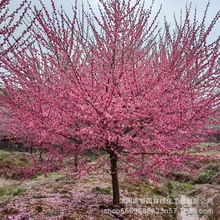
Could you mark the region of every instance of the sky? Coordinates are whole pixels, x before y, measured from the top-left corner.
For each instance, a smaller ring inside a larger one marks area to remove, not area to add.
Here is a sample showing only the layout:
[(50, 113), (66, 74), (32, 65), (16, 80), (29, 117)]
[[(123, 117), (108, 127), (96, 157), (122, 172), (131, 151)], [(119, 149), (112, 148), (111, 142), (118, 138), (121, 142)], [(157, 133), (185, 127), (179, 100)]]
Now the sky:
[[(172, 28), (172, 25), (174, 20), (173, 18), (174, 12), (177, 16), (181, 13), (180, 12), (181, 9), (185, 10), (186, 3), (191, 1), (189, 0), (155, 0), (153, 11), (155, 15), (156, 12), (162, 3), (162, 10), (159, 18), (159, 22), (163, 23), (163, 22), (164, 15), (170, 24)], [(210, 5), (206, 22), (207, 26), (209, 24), (216, 14), (219, 9), (220, 11), (220, 0), (209, 0), (210, 1)], [(197, 11), (199, 22), (202, 19), (208, 0), (195, 0), (191, 0), (192, 4), (192, 8), (193, 10), (196, 6), (197, 7)], [(75, 0), (54, 0), (55, 3), (58, 7), (61, 3), (62, 4), (64, 9), (67, 13), (67, 14), (71, 14), (71, 4), (75, 2)], [(212, 41), (216, 39), (220, 34), (220, 20), (219, 20), (208, 39), (210, 41)], [(23, 0), (11, 0), (10, 9), (12, 10), (19, 6), (19, 3)], [(88, 0), (91, 5), (94, 9), (95, 12), (98, 12), (97, 7), (99, 0)], [(80, 4), (84, 1), (85, 8), (88, 9), (87, 3), (87, 0), (78, 0), (79, 5)], [(48, 7), (49, 6), (50, 8), (50, 0), (43, 0), (44, 4)], [(146, 8), (147, 7), (151, 4), (151, 0), (145, 0), (146, 4)], [(31, 0), (32, 4), (34, 4), (38, 5), (39, 0)], [(132, 0), (133, 3), (137, 0)]]

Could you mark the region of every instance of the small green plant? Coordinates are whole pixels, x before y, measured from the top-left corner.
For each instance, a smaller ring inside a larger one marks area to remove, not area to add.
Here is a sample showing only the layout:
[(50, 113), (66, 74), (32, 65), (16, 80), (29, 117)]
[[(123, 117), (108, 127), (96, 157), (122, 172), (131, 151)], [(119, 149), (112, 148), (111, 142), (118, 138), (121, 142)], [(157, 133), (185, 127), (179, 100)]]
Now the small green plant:
[(191, 184), (193, 183), (187, 182), (179, 182), (174, 180), (170, 180), (166, 183), (161, 185), (161, 189), (164, 193), (164, 195), (166, 194), (173, 197), (178, 197), (179, 194), (183, 192), (190, 191), (195, 189), (195, 185)]
[(26, 190), (24, 188), (16, 187), (12, 185), (8, 186), (0, 187), (0, 196), (11, 196), (9, 195), (15, 196), (23, 194)]
[(209, 169), (206, 170), (202, 173), (200, 175), (201, 178), (206, 180), (210, 180), (212, 177), (214, 173), (214, 171)]
[(12, 191), (12, 195), (15, 196), (20, 195), (26, 192), (27, 191), (23, 188), (17, 188), (13, 193)]
[(50, 192), (53, 193), (58, 193), (59, 191), (59, 187), (55, 186), (52, 186)]
[(98, 187), (94, 187), (92, 190), (92, 192), (99, 194), (105, 194), (112, 195), (112, 192), (111, 188), (104, 188)]
[(37, 199), (46, 198), (46, 195), (45, 195), (38, 193), (34, 195), (33, 194), (33, 198)]
[(184, 182), (182, 183), (177, 181), (171, 180), (170, 183), (171, 184), (173, 189), (176, 190), (193, 190), (195, 186), (191, 183), (189, 182)]
[(0, 160), (6, 159), (5, 158), (10, 156), (12, 154), (8, 152), (3, 150), (0, 150)]

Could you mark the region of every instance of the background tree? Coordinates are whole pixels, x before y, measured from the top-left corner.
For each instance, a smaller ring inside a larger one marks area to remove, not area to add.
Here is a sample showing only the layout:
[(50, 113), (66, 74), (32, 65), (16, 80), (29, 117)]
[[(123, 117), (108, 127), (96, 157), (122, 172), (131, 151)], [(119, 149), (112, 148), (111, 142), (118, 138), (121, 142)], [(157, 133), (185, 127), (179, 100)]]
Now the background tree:
[(190, 19), (190, 5), (186, 7), (186, 16), (175, 22), (175, 31), (170, 31), (169, 26), (165, 20), (164, 33), (158, 30), (157, 18), (160, 11), (151, 19), (153, 5), (148, 9), (138, 0), (132, 6), (131, 1), (109, 1), (99, 0), (100, 5), (99, 9), (100, 17), (96, 16), (90, 5), (90, 13), (85, 12), (83, 5), (81, 16), (77, 15), (77, 2), (73, 8), (73, 17), (68, 17), (62, 9), (58, 11), (52, 1), (53, 14), (41, 3), (42, 9), (33, 8), (32, 13), (36, 20), (29, 30), (32, 39), (27, 39), (25, 45), (17, 48), (2, 59), (5, 69), (11, 74), (1, 76), (7, 91), (2, 98), (6, 108), (10, 110), (10, 120), (7, 128), (10, 132), (35, 142), (37, 146), (47, 148), (49, 157), (53, 158), (70, 156), (76, 159), (79, 176), (84, 175), (91, 168), (84, 154), (89, 150), (98, 154), (97, 164), (110, 165), (111, 169), (113, 192), (113, 204), (119, 205), (118, 164), (131, 175), (145, 177), (145, 181), (149, 182), (161, 179), (173, 170), (189, 170), (191, 163), (206, 158), (200, 153), (209, 149), (203, 149), (198, 155), (197, 143), (205, 140), (210, 124), (219, 122), (219, 85), (220, 81), (219, 66), (219, 45), (220, 37), (210, 44), (206, 40), (219, 17), (220, 13), (215, 16), (209, 27), (205, 28), (206, 11), (202, 21), (199, 25), (195, 14), (192, 23)]
[(20, 34), (18, 31), (18, 27), (24, 26), (24, 19), (27, 14), (27, 12), (30, 8), (30, 4), (27, 0), (23, 0), (19, 6), (13, 11), (9, 9), (10, 0), (1, 0), (0, 3), (0, 55), (0, 61), (2, 60), (1, 59), (4, 55), (15, 47), (17, 47), (23, 43), (22, 38), (24, 38), (29, 29), (28, 27), (24, 29)]
[[(6, 72), (2, 74), (2, 71), (5, 71), (3, 67), (2, 59), (4, 56), (15, 48), (22, 44), (22, 40), (25, 36), (28, 31), (29, 27), (20, 33), (16, 30), (23, 25), (25, 15), (27, 15), (27, 12), (30, 7), (30, 5), (27, 0), (22, 1), (20, 5), (13, 11), (9, 9), (10, 0), (0, 0), (0, 75), (6, 74)], [(5, 110), (1, 105), (1, 100), (0, 103), (0, 135), (5, 134), (4, 129), (5, 120), (4, 116), (2, 112), (5, 112)], [(6, 92), (2, 83), (1, 77), (0, 79), (0, 95), (1, 95)]]

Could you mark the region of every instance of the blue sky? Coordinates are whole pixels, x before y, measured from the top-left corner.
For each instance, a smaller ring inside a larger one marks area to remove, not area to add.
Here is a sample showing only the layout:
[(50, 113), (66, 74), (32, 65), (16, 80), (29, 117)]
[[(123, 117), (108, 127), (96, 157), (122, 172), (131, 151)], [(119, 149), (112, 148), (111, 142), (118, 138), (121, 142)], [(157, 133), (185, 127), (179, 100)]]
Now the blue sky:
[[(174, 20), (174, 12), (177, 16), (180, 14), (181, 8), (184, 12), (186, 4), (190, 2), (190, 0), (189, 1), (185, 0), (155, 0), (153, 13), (154, 12), (155, 14), (158, 8), (159, 10), (159, 8), (162, 3), (162, 10), (159, 19), (159, 20), (162, 24), (165, 16), (167, 20), (171, 25), (171, 28)], [(208, 26), (216, 14), (219, 9), (220, 11), (220, 0), (210, 0), (210, 4), (206, 22)], [(193, 13), (196, 6), (197, 10), (198, 18), (201, 22), (202, 16), (203, 18), (204, 11), (208, 2), (208, 0), (192, 0), (192, 11)], [(209, 37), (208, 39), (211, 41), (215, 40), (220, 34), (220, 19), (219, 21), (212, 33)], [(97, 8), (98, 0), (89, 0), (90, 4), (95, 8)], [(146, 7), (150, 5), (151, 4), (151, 0), (145, 0), (146, 4)], [(132, 0), (133, 3), (136, 0)]]
[[(156, 13), (157, 10), (160, 6), (162, 3), (162, 11), (160, 15), (159, 20), (162, 25), (164, 16), (165, 16), (168, 21), (171, 25), (171, 27), (174, 20), (173, 17), (174, 13), (178, 16), (182, 8), (184, 12), (184, 10), (187, 2), (189, 3), (191, 1), (183, 0), (155, 0), (154, 8), (153, 12)], [(206, 22), (208, 26), (217, 12), (220, 8), (220, 0), (210, 0), (210, 5)], [(193, 8), (197, 7), (197, 11), (199, 22), (202, 18), (204, 13), (205, 8), (208, 2), (208, 0), (192, 0), (192, 8)], [(57, 6), (61, 4), (62, 4), (66, 12), (69, 14), (71, 13), (71, 9), (70, 5), (76, 0), (54, 0), (54, 1)], [(220, 34), (220, 22), (219, 20), (214, 29), (209, 37), (209, 40), (212, 41), (216, 39)], [(23, 0), (11, 0), (10, 9), (12, 10), (20, 5), (18, 4)], [(92, 7), (93, 7), (95, 12), (97, 12), (97, 7), (99, 0), (88, 0)], [(50, 0), (43, 0), (43, 1), (46, 6), (50, 6)], [(146, 4), (146, 7), (150, 5), (151, 1), (152, 0), (145, 0)], [(31, 0), (32, 4), (37, 4), (38, 6), (38, 0)], [(87, 5), (87, 0), (84, 0), (84, 3), (86, 7)], [(78, 3), (81, 4), (83, 0), (78, 0)], [(132, 0), (133, 3), (136, 0)]]

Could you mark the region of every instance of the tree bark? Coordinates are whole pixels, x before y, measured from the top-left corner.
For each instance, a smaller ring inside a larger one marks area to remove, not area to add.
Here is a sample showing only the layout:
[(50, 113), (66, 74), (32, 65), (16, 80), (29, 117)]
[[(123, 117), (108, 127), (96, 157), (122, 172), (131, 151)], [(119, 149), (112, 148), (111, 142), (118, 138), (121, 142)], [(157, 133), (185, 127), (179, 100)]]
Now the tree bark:
[(74, 166), (75, 171), (78, 171), (78, 153), (76, 153), (74, 159), (74, 165), (75, 167)]
[(119, 205), (120, 196), (119, 191), (119, 183), (118, 179), (117, 164), (118, 158), (116, 154), (112, 151), (108, 154), (110, 154), (111, 172), (112, 180), (113, 198), (113, 205)]

